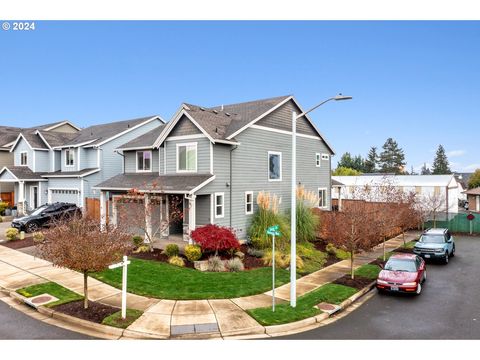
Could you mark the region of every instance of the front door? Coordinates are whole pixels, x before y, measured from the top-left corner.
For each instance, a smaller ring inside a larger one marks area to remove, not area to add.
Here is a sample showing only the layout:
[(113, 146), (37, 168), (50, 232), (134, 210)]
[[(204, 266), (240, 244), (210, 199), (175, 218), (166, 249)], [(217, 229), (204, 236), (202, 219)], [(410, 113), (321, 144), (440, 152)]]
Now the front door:
[(30, 192), (31, 190), (31, 196), (30, 200), (31, 206), (32, 209), (36, 209), (39, 205), (38, 196), (38, 186), (32, 186)]

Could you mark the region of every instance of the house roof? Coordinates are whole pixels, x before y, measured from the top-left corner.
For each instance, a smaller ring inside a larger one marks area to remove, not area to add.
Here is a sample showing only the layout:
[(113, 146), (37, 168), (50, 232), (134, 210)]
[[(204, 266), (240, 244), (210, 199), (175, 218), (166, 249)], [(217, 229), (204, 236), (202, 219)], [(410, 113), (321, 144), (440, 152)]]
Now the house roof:
[(153, 148), (155, 142), (165, 128), (167, 124), (163, 124), (142, 135), (122, 145), (118, 149), (127, 149), (148, 148)]
[(1, 175), (4, 171), (8, 171), (12, 174), (19, 180), (36, 180), (41, 181), (46, 180), (41, 177), (44, 173), (38, 172), (34, 172), (29, 168), (25, 166), (10, 166), (8, 167), (4, 167), (0, 172)]
[(9, 144), (15, 141), (18, 135), (22, 130), (21, 128), (6, 126), (0, 126), (0, 147), (5, 147), (5, 145)]
[(40, 130), (38, 131), (48, 144), (52, 147), (60, 146), (73, 140), (78, 136), (78, 133), (64, 133), (58, 132), (42, 131)]
[(447, 187), (454, 181), (456, 182), (453, 175), (391, 175), (379, 176), (373, 175), (375, 176), (333, 176), (332, 179), (340, 182), (347, 186), (363, 186), (367, 185), (374, 186), (378, 186), (386, 183), (397, 186), (440, 186)]
[(194, 174), (190, 175), (186, 174), (176, 175), (160, 175), (153, 173), (124, 173), (111, 178), (95, 186), (96, 189), (111, 190), (121, 190), (126, 191), (134, 189), (141, 191), (145, 191), (161, 193), (192, 193), (202, 187), (215, 178), (215, 176), (210, 174)]
[(480, 197), (480, 187), (476, 187), (478, 188), (470, 189), (464, 192), (464, 194), (471, 195), (479, 195)]
[(48, 178), (53, 178), (58, 177), (62, 178), (67, 177), (82, 177), (100, 171), (100, 169), (98, 168), (86, 168), (79, 171), (60, 171), (44, 173), (41, 177)]
[(341, 187), (345, 186), (344, 184), (339, 181), (336, 180), (332, 178), (332, 186), (335, 187)]

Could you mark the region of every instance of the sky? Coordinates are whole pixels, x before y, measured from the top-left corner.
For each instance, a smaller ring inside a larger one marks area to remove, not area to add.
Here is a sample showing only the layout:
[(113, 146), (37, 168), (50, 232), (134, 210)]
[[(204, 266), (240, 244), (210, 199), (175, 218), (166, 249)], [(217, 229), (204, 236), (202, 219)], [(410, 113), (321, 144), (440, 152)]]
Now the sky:
[(480, 127), (480, 22), (439, 21), (417, 22), (322, 21), (300, 22), (188, 22), (158, 21), (150, 22), (36, 21), (34, 31), (0, 30), (0, 125), (28, 127), (67, 119), (82, 127), (155, 114), (169, 121), (183, 101), (208, 107), (291, 94), (307, 109), (338, 93), (353, 96), (353, 100), (327, 103), (311, 113), (311, 118), (336, 151), (335, 163), (344, 152), (365, 156), (371, 146), (381, 147), (388, 137), (393, 137), (405, 151), (408, 171), (413, 166), (417, 172), (424, 163), (431, 164), (439, 143), (445, 147), (453, 170), (470, 172), (480, 167), (480, 153), (478, 146)]

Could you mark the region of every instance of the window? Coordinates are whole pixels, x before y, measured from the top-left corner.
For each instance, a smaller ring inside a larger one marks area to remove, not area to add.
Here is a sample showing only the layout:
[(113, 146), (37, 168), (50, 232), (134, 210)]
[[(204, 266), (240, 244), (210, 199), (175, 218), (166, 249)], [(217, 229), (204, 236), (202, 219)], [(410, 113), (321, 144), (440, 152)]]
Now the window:
[(269, 151), (268, 154), (268, 177), (269, 181), (281, 181), (282, 179), (282, 154), (281, 152), (277, 152)]
[(152, 152), (150, 151), (138, 151), (137, 154), (137, 172), (147, 172), (151, 171), (152, 156)]
[(29, 153), (26, 152), (21, 152), (20, 155), (20, 165), (23, 166), (27, 166), (28, 160), (27, 154)]
[(322, 154), (322, 160), (324, 160), (328, 161), (330, 159), (329, 154)]
[(422, 187), (418, 186), (416, 186), (415, 189), (416, 194), (419, 195), (422, 193)]
[(318, 191), (319, 202), (318, 207), (322, 208), (326, 208), (327, 206), (327, 189), (325, 188), (319, 188)]
[(70, 166), (74, 166), (74, 150), (67, 149), (66, 151), (65, 149), (65, 166), (70, 167)]
[(321, 155), (320, 153), (316, 153), (316, 167), (320, 167), (321, 165)]
[(435, 186), (434, 189), (434, 195), (436, 196), (440, 195), (440, 188), (439, 186)]
[(189, 143), (187, 144), (177, 144), (177, 172), (197, 172), (197, 143)]
[(223, 218), (224, 216), (224, 193), (215, 193), (215, 218)]
[(252, 191), (248, 191), (246, 192), (245, 193), (245, 214), (248, 215), (253, 214), (253, 193)]

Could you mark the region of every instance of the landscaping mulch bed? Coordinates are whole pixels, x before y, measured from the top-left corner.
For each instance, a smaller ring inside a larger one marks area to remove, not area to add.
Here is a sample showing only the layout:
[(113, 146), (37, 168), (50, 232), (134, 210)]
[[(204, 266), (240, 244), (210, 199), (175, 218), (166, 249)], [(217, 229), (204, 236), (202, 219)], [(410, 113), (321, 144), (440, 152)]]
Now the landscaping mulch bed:
[(403, 253), (413, 253), (413, 249), (399, 248), (393, 250), (394, 252)]
[(372, 279), (365, 278), (363, 277), (357, 276), (356, 275), (354, 279), (351, 279), (351, 275), (347, 274), (333, 282), (335, 284), (348, 286), (360, 290), (362, 289), (371, 283), (372, 283)]
[[(164, 254), (162, 254), (163, 249), (154, 249), (154, 250), (150, 252), (136, 253), (130, 253), (130, 256), (138, 259), (147, 260), (159, 261), (161, 262), (168, 263), (168, 256)], [(183, 255), (178, 255), (183, 258), (184, 258), (185, 262), (185, 267), (190, 268), (194, 268), (194, 264), (188, 261)]]
[(33, 246), (35, 245), (33, 239), (33, 237), (27, 237), (23, 240), (18, 240), (8, 241), (1, 243), (0, 244), (6, 247), (13, 249), (19, 249)]
[(324, 268), (328, 266), (332, 265), (343, 260), (339, 259), (334, 255), (327, 253), (326, 248), (327, 244), (322, 240), (318, 240), (313, 243), (316, 250), (318, 250), (323, 252), (327, 254), (326, 263), (324, 264)]
[(89, 301), (89, 308), (85, 310), (83, 307), (83, 300), (80, 300), (60, 305), (53, 307), (54, 310), (75, 317), (100, 324), (102, 323), (103, 319), (119, 311), (120, 309), (110, 306), (91, 301)]

